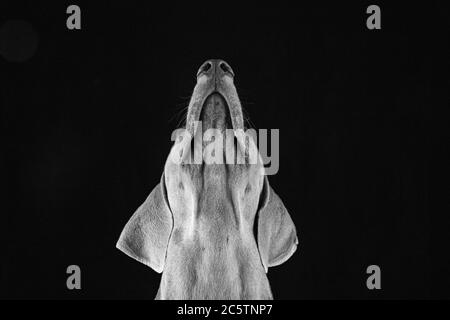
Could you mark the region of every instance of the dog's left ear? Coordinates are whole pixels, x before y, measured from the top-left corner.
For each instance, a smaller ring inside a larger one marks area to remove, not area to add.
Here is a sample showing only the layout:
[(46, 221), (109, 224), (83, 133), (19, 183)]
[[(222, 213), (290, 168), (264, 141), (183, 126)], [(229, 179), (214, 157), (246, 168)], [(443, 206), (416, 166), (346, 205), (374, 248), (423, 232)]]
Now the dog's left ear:
[(160, 274), (163, 271), (165, 262), (167, 248), (173, 225), (173, 219), (171, 211), (168, 204), (166, 192), (164, 174), (163, 174), (160, 182), (153, 190), (142, 205), (137, 209), (124, 228), (115, 246), (129, 256), (150, 267)]
[(295, 226), (287, 210), (281, 200), (270, 186), (266, 175), (265, 177), (260, 199), (260, 208), (257, 215), (257, 239), (258, 247), (261, 259), (266, 272), (267, 272), (269, 267), (280, 265), (290, 258), (296, 250), (298, 242)]

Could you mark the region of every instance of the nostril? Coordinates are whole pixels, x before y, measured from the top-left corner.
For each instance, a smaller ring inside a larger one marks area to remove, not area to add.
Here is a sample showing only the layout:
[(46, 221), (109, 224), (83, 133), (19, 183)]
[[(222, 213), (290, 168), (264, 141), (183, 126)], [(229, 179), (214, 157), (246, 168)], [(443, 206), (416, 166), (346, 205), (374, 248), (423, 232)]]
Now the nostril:
[(234, 75), (234, 73), (230, 66), (226, 63), (224, 62), (220, 62), (219, 66), (223, 72), (231, 74), (233, 77)]
[(207, 72), (210, 68), (211, 70), (212, 64), (212, 63), (208, 61), (204, 63), (199, 69), (197, 75), (198, 76), (202, 73)]

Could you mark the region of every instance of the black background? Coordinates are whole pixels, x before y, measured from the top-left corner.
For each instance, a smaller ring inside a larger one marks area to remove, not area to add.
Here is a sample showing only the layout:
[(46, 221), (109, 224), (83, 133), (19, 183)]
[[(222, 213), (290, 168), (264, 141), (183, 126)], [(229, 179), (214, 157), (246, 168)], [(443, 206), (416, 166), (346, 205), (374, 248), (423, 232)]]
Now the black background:
[[(280, 171), (269, 179), (290, 212), (299, 232), (300, 248), (287, 263), (270, 269), (268, 276), (276, 299), (357, 298), (449, 298), (448, 225), (449, 202), (437, 200), (441, 196), (448, 198), (447, 188), (435, 187), (430, 178), (435, 172), (444, 187), (448, 163), (443, 157), (449, 148), (439, 138), (447, 132), (448, 118), (438, 111), (449, 106), (447, 11), (442, 4), (382, 6), (382, 30), (366, 29), (366, 4), (348, 6), (324, 4), (286, 8), (268, 7), (232, 7), (225, 3), (194, 8), (189, 4), (163, 9), (150, 2), (100, 1), (81, 3), (82, 30), (72, 31), (66, 29), (67, 3), (5, 2), (0, 5), (0, 26), (9, 19), (22, 19), (31, 23), (40, 39), (35, 56), (25, 62), (11, 62), (0, 57), (3, 195), (0, 293), (5, 298), (155, 298), (161, 276), (117, 250), (114, 246), (125, 223), (158, 182), (171, 145), (170, 136), (182, 118), (194, 86), (197, 68), (208, 58), (223, 58), (236, 72), (235, 82), (242, 104), (256, 128), (280, 128)], [(66, 287), (66, 268), (73, 263), (82, 269), (82, 290), (69, 291)], [(372, 264), (381, 266), (381, 290), (368, 291), (366, 268)]]

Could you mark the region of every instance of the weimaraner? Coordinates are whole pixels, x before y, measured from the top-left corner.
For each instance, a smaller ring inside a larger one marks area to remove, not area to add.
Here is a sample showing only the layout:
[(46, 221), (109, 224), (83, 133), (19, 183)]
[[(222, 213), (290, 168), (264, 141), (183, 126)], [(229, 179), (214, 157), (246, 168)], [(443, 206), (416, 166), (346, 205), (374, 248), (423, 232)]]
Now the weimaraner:
[[(189, 163), (172, 161), (171, 155), (178, 156), (177, 141), (172, 148), (159, 184), (153, 190), (143, 204), (137, 209), (124, 228), (117, 243), (117, 248), (133, 258), (163, 274), (156, 299), (273, 299), (267, 275), (268, 268), (282, 264), (295, 252), (298, 242), (295, 226), (288, 212), (280, 199), (270, 186), (262, 162), (237, 164), (219, 163)], [(197, 75), (197, 83), (189, 103), (185, 130), (193, 136), (212, 127), (221, 131), (231, 129), (233, 133), (245, 128), (241, 105), (234, 84), (234, 72), (224, 60), (208, 60), (200, 68)], [(204, 147), (204, 142), (199, 144), (190, 139), (183, 139), (182, 145), (189, 150)], [(254, 141), (249, 142), (237, 137), (236, 150), (244, 153), (249, 143), (254, 146)], [(198, 121), (202, 122), (202, 130), (196, 130)], [(230, 144), (222, 152), (230, 153)], [(181, 152), (182, 158), (189, 153)]]

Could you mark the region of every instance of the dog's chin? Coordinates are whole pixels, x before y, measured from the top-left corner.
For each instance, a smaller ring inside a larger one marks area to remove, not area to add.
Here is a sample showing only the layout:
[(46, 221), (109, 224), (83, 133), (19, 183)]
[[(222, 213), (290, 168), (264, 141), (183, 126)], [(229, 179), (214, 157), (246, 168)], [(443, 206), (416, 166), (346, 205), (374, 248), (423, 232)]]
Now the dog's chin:
[(203, 131), (210, 129), (218, 129), (222, 131), (233, 128), (231, 118), (230, 111), (227, 103), (225, 99), (221, 94), (217, 92), (213, 92), (206, 98), (201, 111), (199, 119), (202, 123)]

